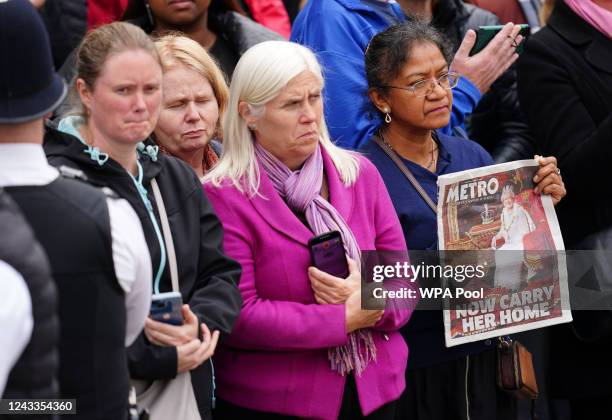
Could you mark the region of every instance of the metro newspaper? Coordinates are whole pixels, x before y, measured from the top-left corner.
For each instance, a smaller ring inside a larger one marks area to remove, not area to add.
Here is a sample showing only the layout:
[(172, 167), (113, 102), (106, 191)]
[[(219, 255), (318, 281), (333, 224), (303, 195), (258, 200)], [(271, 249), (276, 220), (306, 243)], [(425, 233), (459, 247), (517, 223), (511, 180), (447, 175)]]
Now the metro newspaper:
[(563, 241), (551, 197), (535, 193), (533, 178), (539, 166), (535, 160), (522, 160), (439, 176), (438, 227), (439, 249), (445, 264), (450, 265), (467, 263), (486, 268), (483, 276), (459, 283), (453, 278), (443, 278), (445, 288), (458, 288), (474, 291), (471, 296), (454, 294), (444, 299), (444, 323), (446, 346), (451, 346), (572, 321), (569, 303), (566, 261)]

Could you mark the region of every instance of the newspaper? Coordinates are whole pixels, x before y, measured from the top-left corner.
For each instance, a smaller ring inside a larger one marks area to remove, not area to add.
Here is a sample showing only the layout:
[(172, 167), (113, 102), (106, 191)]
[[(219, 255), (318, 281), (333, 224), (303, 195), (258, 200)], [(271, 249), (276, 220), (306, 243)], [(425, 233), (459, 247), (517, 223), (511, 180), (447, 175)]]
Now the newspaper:
[(438, 228), (439, 248), (446, 264), (471, 263), (481, 275), (461, 284), (450, 278), (443, 279), (446, 289), (462, 289), (461, 294), (449, 294), (444, 301), (444, 328), (447, 347), (571, 321), (565, 255), (563, 241), (551, 197), (535, 193), (533, 178), (539, 167), (535, 160), (523, 160), (464, 171), (439, 177)]

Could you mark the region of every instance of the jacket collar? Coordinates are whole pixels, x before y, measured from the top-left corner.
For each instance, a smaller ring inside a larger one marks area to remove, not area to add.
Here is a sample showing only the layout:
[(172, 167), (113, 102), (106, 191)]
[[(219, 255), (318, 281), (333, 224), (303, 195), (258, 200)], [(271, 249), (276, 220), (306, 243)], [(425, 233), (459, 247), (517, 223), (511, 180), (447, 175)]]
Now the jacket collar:
[[(82, 168), (87, 168), (102, 177), (107, 175), (116, 176), (122, 176), (127, 173), (123, 167), (117, 162), (111, 158), (101, 166), (97, 163), (91, 160), (90, 156), (85, 153), (86, 146), (74, 136), (59, 131), (54, 123), (48, 122), (46, 125), (43, 147), (48, 158), (59, 157), (65, 158), (73, 162)], [(139, 160), (143, 168), (143, 182), (148, 182), (160, 173), (162, 166), (160, 161), (166, 157), (159, 153), (157, 160), (153, 161), (147, 154), (139, 154)], [(145, 144), (150, 145), (155, 145), (150, 139), (146, 139)]]
[(563, 1), (557, 3), (548, 23), (548, 26), (568, 42), (575, 46), (586, 46), (583, 53), (587, 61), (600, 70), (612, 74), (612, 42), (603, 34), (602, 34), (574, 13)]
[[(259, 163), (260, 179), (259, 194), (251, 198), (251, 202), (259, 214), (276, 230), (286, 236), (307, 246), (309, 240), (315, 235), (291, 210), (277, 192), (262, 165)], [(340, 214), (348, 224), (353, 211), (354, 197), (354, 189), (343, 184), (339, 174), (333, 162), (323, 147), (322, 153), (326, 178), (328, 182), (330, 203)]]

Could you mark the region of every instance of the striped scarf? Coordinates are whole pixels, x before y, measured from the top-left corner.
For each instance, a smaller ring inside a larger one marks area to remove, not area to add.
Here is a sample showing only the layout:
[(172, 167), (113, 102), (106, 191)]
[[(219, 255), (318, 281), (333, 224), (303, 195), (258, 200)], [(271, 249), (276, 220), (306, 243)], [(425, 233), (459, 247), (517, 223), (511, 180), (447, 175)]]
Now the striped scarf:
[[(360, 265), (361, 255), (357, 242), (351, 230), (345, 221), (335, 208), (320, 195), (323, 179), (323, 160), (320, 144), (316, 150), (305, 162), (302, 168), (293, 172), (285, 165), (256, 142), (255, 147), (256, 157), (262, 165), (276, 190), (290, 208), (300, 214), (304, 214), (307, 222), (312, 231), (317, 235), (336, 230), (340, 232), (344, 245), (346, 254)], [(360, 375), (370, 361), (376, 359), (376, 348), (369, 328), (352, 332), (348, 336), (348, 344), (328, 349), (328, 356), (332, 369), (344, 376), (354, 370)]]

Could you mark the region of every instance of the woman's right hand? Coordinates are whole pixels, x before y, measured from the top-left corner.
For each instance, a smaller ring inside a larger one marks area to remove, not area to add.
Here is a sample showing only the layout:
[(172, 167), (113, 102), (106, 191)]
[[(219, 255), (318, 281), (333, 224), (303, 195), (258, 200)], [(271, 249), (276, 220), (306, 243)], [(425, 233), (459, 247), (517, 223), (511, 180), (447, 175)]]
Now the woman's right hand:
[(201, 326), (203, 337), (203, 342), (198, 339), (194, 339), (184, 344), (177, 347), (177, 355), (178, 359), (177, 368), (177, 372), (180, 373), (190, 371), (196, 368), (213, 356), (215, 350), (219, 339), (219, 331), (214, 331), (212, 334), (205, 324), (203, 322)]
[(347, 333), (360, 329), (372, 327), (381, 319), (384, 313), (384, 310), (367, 310), (361, 308), (361, 291), (359, 288), (349, 296), (345, 303), (345, 315), (346, 329)]
[(474, 30), (468, 30), (451, 63), (451, 70), (458, 72), (472, 82), (479, 90), (483, 94), (488, 91), (490, 87), (518, 58), (516, 51), (516, 45), (522, 43), (523, 37), (519, 34), (521, 27), (512, 23), (506, 23), (502, 29), (483, 50), (472, 56), (468, 55), (476, 42), (476, 34)]
[(315, 297), (316, 302), (320, 304), (341, 304), (345, 302), (352, 293), (361, 287), (361, 277), (360, 268), (357, 262), (347, 257), (349, 272), (348, 278), (344, 279), (333, 276), (320, 270), (315, 267), (309, 267), (308, 274)]
[(154, 344), (160, 346), (172, 346), (177, 347), (190, 342), (198, 337), (198, 318), (191, 310), (187, 304), (182, 305), (182, 313), (184, 321), (183, 325), (179, 326), (172, 325), (147, 318), (145, 322), (144, 332), (149, 341)]

